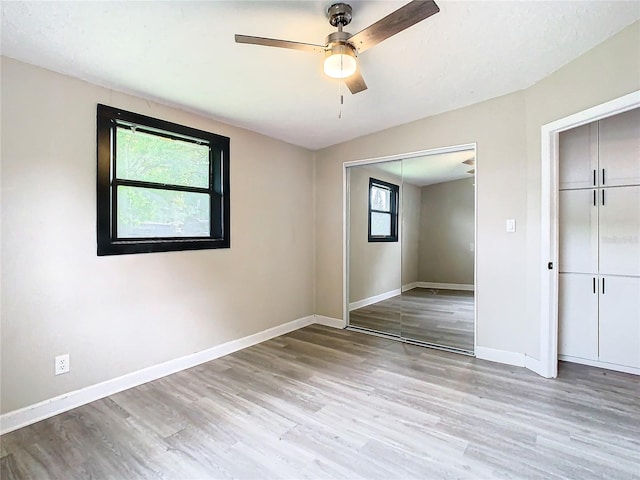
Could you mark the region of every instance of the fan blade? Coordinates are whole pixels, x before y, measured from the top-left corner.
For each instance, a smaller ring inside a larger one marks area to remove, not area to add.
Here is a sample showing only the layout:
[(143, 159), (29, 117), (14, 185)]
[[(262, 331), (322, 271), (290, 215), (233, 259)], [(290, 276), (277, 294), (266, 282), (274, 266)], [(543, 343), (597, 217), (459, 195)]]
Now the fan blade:
[(345, 78), (344, 81), (347, 86), (353, 95), (367, 89), (367, 86), (361, 74), (359, 67), (358, 66), (355, 73), (349, 77)]
[(430, 0), (414, 0), (375, 23), (349, 38), (349, 42), (354, 44), (359, 54), (388, 38), (435, 14), (441, 11), (434, 1)]
[(235, 39), (236, 43), (241, 43), (275, 47), (292, 49), (317, 53), (325, 53), (325, 46), (291, 41), (243, 35), (236, 34)]

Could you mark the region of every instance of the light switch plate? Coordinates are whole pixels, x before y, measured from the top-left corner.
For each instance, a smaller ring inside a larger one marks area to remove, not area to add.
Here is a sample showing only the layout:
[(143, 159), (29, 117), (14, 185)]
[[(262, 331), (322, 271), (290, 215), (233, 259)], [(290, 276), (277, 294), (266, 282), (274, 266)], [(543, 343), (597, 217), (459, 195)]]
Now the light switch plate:
[(509, 233), (514, 233), (516, 230), (516, 223), (515, 219), (507, 219), (506, 222), (506, 232)]

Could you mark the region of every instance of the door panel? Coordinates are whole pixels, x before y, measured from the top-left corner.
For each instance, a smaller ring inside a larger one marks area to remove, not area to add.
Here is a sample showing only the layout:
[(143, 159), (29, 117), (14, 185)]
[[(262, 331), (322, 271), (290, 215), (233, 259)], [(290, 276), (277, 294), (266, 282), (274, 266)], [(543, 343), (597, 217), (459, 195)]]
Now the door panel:
[[(402, 222), (403, 292), (401, 307), (401, 334), (403, 338), (467, 352), (474, 352), (475, 316), (474, 276), (475, 272), (475, 181), (474, 176), (422, 185), (418, 172), (430, 172), (443, 158), (425, 156), (403, 159), (402, 206)], [(466, 170), (474, 168), (475, 155), (472, 150), (450, 157), (451, 167), (456, 163)]]
[(604, 283), (604, 293), (602, 284), (600, 288), (599, 352), (601, 361), (625, 366), (640, 367), (640, 278), (634, 277), (603, 276), (600, 281)]
[(640, 109), (636, 109), (599, 121), (599, 177), (600, 185), (607, 186), (636, 185), (640, 184)]
[(347, 171), (348, 177), (349, 281), (348, 287), (349, 303), (349, 325), (400, 337), (401, 248), (399, 241), (379, 242), (369, 241), (370, 192), (370, 178), (398, 185), (401, 179), (401, 161), (394, 161), (381, 164), (350, 167)]
[(598, 263), (598, 207), (593, 204), (597, 202), (597, 192), (593, 189), (585, 190), (568, 190), (559, 192), (559, 272), (588, 273), (597, 273)]
[(600, 189), (599, 228), (599, 270), (601, 274), (625, 275), (640, 276), (640, 186), (604, 189)]
[(583, 188), (597, 185), (598, 152), (598, 125), (595, 123), (579, 127), (560, 133), (559, 154), (559, 169), (560, 189), (576, 188)]
[(598, 283), (595, 275), (559, 273), (559, 322), (558, 354), (565, 355), (596, 361), (598, 357)]

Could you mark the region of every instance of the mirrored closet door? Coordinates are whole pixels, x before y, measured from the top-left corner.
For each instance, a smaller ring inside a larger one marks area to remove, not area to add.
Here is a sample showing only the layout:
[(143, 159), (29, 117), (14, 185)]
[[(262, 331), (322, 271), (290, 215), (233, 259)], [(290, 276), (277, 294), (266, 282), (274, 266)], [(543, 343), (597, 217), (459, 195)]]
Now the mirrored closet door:
[(458, 151), (414, 157), (388, 162), (347, 167), (348, 197), (347, 207), (349, 327), (394, 337), (398, 339), (469, 354), (473, 354), (475, 330), (475, 149), (466, 149)]
[(400, 303), (402, 254), (399, 240), (400, 220), (399, 210), (401, 206), (400, 188), (402, 180), (402, 161), (394, 161), (353, 167), (348, 170), (349, 209), (348, 213), (349, 251), (348, 271), (349, 285), (349, 324), (355, 327), (399, 337), (401, 333), (401, 307)]

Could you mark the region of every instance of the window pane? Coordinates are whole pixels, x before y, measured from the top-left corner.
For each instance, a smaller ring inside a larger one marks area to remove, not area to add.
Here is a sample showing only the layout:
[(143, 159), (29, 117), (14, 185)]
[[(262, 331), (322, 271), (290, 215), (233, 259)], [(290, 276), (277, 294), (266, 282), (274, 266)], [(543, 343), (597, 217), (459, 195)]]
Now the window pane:
[(124, 186), (118, 186), (117, 191), (117, 229), (119, 238), (187, 237), (201, 237), (210, 235), (210, 199), (208, 194), (153, 189)]
[(384, 213), (372, 212), (371, 215), (371, 236), (387, 236), (391, 235), (391, 214)]
[(391, 193), (389, 189), (383, 188), (373, 185), (371, 187), (371, 208), (375, 210), (390, 211), (391, 205)]
[(127, 128), (117, 127), (116, 162), (116, 178), (207, 188), (209, 187), (209, 145), (200, 145), (188, 142), (166, 138), (138, 131), (134, 132)]

